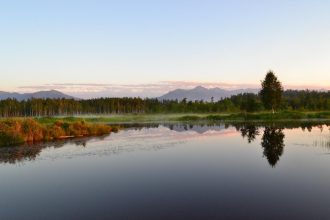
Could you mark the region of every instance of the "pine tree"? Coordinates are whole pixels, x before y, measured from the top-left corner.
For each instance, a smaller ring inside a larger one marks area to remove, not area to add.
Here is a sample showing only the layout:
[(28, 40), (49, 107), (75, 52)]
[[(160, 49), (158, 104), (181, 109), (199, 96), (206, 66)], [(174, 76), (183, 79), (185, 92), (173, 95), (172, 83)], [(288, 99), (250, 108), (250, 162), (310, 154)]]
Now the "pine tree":
[(272, 71), (269, 71), (266, 75), (265, 79), (263, 80), (261, 84), (262, 88), (259, 94), (262, 102), (267, 110), (272, 110), (273, 113), (279, 108), (281, 103), (283, 91), (283, 88), (280, 82)]

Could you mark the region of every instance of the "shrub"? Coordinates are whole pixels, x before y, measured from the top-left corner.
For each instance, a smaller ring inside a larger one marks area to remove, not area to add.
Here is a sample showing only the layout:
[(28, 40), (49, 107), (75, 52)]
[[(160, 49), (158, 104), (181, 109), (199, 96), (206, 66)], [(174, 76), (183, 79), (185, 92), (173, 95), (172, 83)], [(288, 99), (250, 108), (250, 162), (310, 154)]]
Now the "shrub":
[[(8, 119), (0, 122), (0, 146), (4, 146), (15, 145), (21, 144), (25, 142), (48, 141), (48, 140), (59, 139), (68, 136), (74, 136), (72, 137), (82, 136), (101, 135), (108, 134), (112, 131), (111, 127), (107, 125), (97, 124), (88, 124), (81, 120), (68, 123), (69, 122), (57, 121), (52, 125), (47, 125), (46, 127), (41, 124), (33, 119), (26, 119), (22, 120)], [(118, 131), (118, 128), (114, 128), (113, 131)]]
[(22, 135), (23, 135), (26, 142), (29, 142), (40, 141), (44, 139), (45, 128), (40, 124), (35, 121), (36, 120), (31, 119), (27, 119), (22, 121), (22, 127), (21, 125), (22, 131)]
[(54, 125), (48, 126), (46, 130), (45, 138), (43, 139), (48, 140), (58, 139), (66, 135), (65, 131), (62, 128), (62, 127), (55, 124)]
[(20, 134), (11, 129), (7, 129), (9, 130), (1, 130), (0, 133), (0, 145), (1, 147), (5, 146), (16, 145), (21, 144), (25, 142), (24, 137)]

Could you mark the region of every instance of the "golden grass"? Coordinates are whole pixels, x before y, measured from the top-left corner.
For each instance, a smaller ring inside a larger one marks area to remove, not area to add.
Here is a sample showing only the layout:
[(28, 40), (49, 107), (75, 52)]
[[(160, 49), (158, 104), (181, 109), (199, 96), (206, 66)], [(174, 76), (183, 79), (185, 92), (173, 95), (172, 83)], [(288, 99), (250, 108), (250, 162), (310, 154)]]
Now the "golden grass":
[(33, 142), (46, 141), (66, 138), (71, 137), (96, 136), (108, 134), (113, 131), (114, 133), (117, 129), (104, 124), (89, 124), (84, 121), (66, 122), (61, 121), (57, 121), (52, 124), (42, 124), (31, 118), (26, 119), (8, 119), (0, 121), (0, 146), (5, 146), (16, 145), (21, 144), (27, 142)]

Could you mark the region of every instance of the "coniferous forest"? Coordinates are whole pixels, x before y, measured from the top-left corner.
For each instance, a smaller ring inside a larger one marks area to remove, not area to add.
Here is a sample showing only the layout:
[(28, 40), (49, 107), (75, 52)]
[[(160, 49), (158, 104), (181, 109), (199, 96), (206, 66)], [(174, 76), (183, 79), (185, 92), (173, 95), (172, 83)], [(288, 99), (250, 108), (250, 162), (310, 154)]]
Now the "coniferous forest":
[[(259, 94), (246, 93), (233, 96), (229, 98), (225, 98), (216, 102), (206, 102), (198, 100), (194, 101), (180, 100), (162, 100), (148, 98), (144, 99), (140, 98), (101, 98), (84, 100), (66, 99), (32, 99), (24, 101), (18, 101), (14, 99), (0, 100), (0, 117), (27, 117), (50, 116), (62, 116), (92, 114), (126, 114), (130, 113), (137, 114), (168, 113), (216, 113), (239, 112), (257, 112), (266, 110), (263, 104)], [(299, 90), (285, 90), (282, 95), (282, 99), (278, 110), (301, 111), (325, 111), (330, 110), (330, 92), (321, 91)]]

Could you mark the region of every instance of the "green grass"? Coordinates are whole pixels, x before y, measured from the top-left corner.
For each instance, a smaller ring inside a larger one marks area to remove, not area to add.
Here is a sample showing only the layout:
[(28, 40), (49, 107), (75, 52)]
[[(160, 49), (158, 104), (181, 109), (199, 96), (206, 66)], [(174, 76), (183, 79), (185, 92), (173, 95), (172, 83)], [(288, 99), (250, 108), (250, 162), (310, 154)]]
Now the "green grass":
[(100, 115), (102, 116), (94, 115), (85, 115), (77, 117), (45, 117), (35, 118), (39, 123), (47, 125), (52, 124), (59, 120), (70, 123), (74, 122), (83, 121), (88, 123), (103, 124), (110, 124), (133, 123), (151, 123), (174, 122), (211, 121), (222, 121), (226, 122), (235, 121), (272, 121), (285, 120), (289, 121), (296, 120), (326, 120), (330, 119), (330, 112), (309, 112), (287, 111), (284, 111), (273, 114), (270, 112), (246, 113), (228, 113), (206, 114), (185, 113), (179, 114), (134, 114), (112, 115)]
[[(90, 116), (86, 115), (77, 117), (41, 117), (36, 119), (39, 123), (46, 124), (51, 124), (59, 120), (66, 122), (72, 122), (79, 121), (83, 120), (89, 123), (106, 123), (110, 124), (131, 123), (145, 123), (152, 122), (157, 123), (172, 121), (179, 121), (183, 117), (188, 114), (126, 114), (124, 115), (104, 115), (96, 116), (94, 115)], [(200, 117), (206, 116), (206, 114), (193, 114), (189, 114), (189, 120), (193, 120), (193, 118), (197, 119)]]
[(296, 112), (284, 111), (282, 112), (272, 113), (268, 112), (252, 113), (244, 113), (222, 114), (214, 114), (203, 116), (199, 116), (189, 115), (178, 118), (179, 121), (235, 121), (271, 121), (288, 120), (286, 121), (295, 120), (325, 120), (330, 119), (330, 112)]

